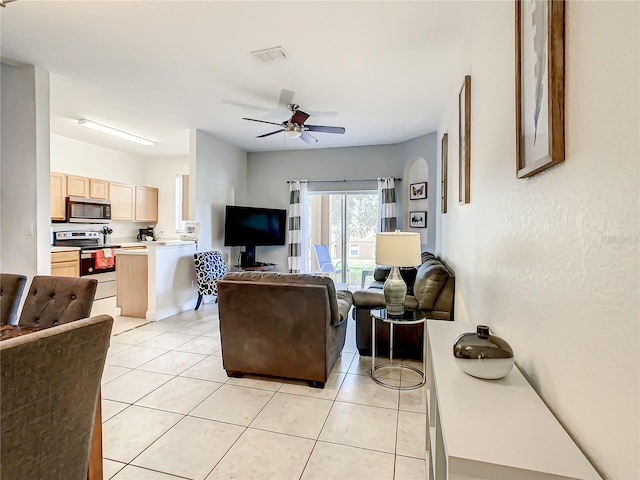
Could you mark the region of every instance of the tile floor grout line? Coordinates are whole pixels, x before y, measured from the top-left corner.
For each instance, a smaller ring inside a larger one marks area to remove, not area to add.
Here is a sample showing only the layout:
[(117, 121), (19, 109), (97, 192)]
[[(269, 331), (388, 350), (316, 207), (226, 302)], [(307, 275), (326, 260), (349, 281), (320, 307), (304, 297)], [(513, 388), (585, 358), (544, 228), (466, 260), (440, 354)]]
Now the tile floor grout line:
[[(181, 416), (181, 418), (166, 431), (145, 448), (129, 462), (125, 463), (114, 459), (113, 461), (126, 466), (136, 466), (131, 463), (145, 452), (161, 438), (164, 438), (167, 433), (171, 431), (181, 422), (187, 417), (221, 423), (243, 428), (242, 432), (231, 445), (216, 463), (208, 475), (210, 475), (231, 450), (249, 429), (268, 432), (274, 434), (314, 441), (313, 446), (307, 457), (306, 461), (299, 478), (302, 478), (309, 465), (311, 457), (316, 450), (319, 442), (384, 454), (393, 455), (393, 476), (395, 479), (397, 464), (397, 457), (400, 456), (413, 459), (424, 460), (424, 458), (414, 457), (410, 455), (398, 455), (397, 451), (399, 432), (400, 415), (401, 407), (401, 392), (398, 392), (396, 407), (394, 408), (342, 400), (338, 401), (338, 397), (347, 379), (347, 375), (368, 376), (363, 372), (361, 373), (357, 367), (353, 373), (351, 370), (354, 366), (356, 361), (359, 362), (361, 357), (356, 349), (348, 352), (343, 350), (340, 355), (347, 354), (351, 356), (349, 363), (343, 369), (347, 371), (336, 371), (332, 370), (329, 374), (341, 375), (342, 377), (340, 384), (336, 386), (336, 393), (329, 398), (324, 398), (312, 395), (307, 395), (297, 392), (288, 392), (282, 391), (285, 385), (298, 386), (295, 382), (289, 383), (285, 381), (280, 382), (275, 390), (258, 387), (251, 385), (245, 385), (230, 383), (231, 377), (222, 382), (206, 378), (189, 377), (191, 376), (182, 374), (195, 367), (211, 357), (221, 359), (221, 350), (217, 349), (212, 353), (203, 353), (183, 351), (180, 348), (190, 342), (200, 339), (206, 343), (210, 343), (214, 344), (220, 341), (219, 335), (212, 337), (207, 334), (198, 333), (190, 340), (167, 350), (165, 347), (150, 347), (146, 345), (138, 344), (137, 345), (150, 348), (159, 348), (167, 351), (159, 356), (164, 355), (170, 351), (203, 355), (205, 357), (178, 373), (174, 373), (156, 372), (140, 368), (155, 359), (152, 359), (134, 368), (117, 365), (110, 365), (119, 368), (126, 368), (130, 370), (115, 377), (104, 384), (106, 385), (134, 370), (147, 373), (158, 373), (172, 377), (167, 381), (153, 389), (132, 403), (125, 402), (118, 400), (104, 399), (126, 405), (124, 409), (112, 416), (109, 420), (115, 417), (132, 406), (168, 413)], [(326, 426), (328, 419), (335, 407), (336, 403), (348, 404), (396, 411), (396, 427), (394, 448), (392, 453), (390, 452), (340, 443), (320, 440), (320, 436)], [(275, 432), (268, 430), (251, 426), (256, 419), (265, 409), (271, 402), (275, 398), (277, 393), (307, 398), (331, 401), (331, 406), (315, 439), (281, 432)], [(248, 425), (240, 425), (211, 419), (204, 417), (200, 417), (190, 414), (199, 406), (218, 391), (225, 385), (237, 386), (247, 389), (272, 392), (271, 396), (267, 402), (253, 418)], [(185, 414), (178, 412), (169, 411), (162, 408), (137, 405), (137, 402), (161, 388), (176, 378), (183, 378), (203, 381), (216, 384), (219, 386), (206, 397), (193, 406), (189, 412)], [(218, 315), (212, 312), (210, 321), (219, 325)], [(165, 472), (147, 467), (137, 467), (152, 471)], [(203, 318), (198, 318), (198, 323), (202, 322), (203, 324), (207, 321)], [(152, 322), (129, 329), (127, 332), (146, 325)], [(184, 332), (184, 329), (179, 328), (175, 333)], [(126, 345), (130, 348), (136, 345), (126, 344), (119, 345)], [(402, 384), (402, 372), (399, 379)], [(407, 410), (412, 413), (422, 413), (418, 411), (414, 412)], [(167, 331), (163, 331), (153, 339)], [(168, 472), (165, 473), (169, 475), (175, 475)], [(122, 471), (121, 468), (115, 475)]]

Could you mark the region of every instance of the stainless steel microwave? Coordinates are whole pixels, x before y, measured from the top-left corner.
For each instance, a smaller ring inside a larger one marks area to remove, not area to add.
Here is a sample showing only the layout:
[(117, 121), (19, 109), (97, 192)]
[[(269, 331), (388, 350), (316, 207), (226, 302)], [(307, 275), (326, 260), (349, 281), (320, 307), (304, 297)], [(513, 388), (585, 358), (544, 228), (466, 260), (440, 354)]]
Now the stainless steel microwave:
[(66, 220), (70, 223), (109, 223), (111, 220), (111, 202), (108, 200), (79, 197), (67, 197), (66, 202)]

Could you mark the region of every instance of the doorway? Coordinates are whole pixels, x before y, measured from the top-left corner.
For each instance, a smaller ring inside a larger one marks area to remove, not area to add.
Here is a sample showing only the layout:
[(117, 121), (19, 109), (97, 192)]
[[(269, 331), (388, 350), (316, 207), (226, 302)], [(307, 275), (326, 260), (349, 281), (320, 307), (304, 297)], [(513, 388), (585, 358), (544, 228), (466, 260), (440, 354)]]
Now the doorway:
[[(372, 280), (375, 266), (375, 243), (378, 212), (378, 196), (376, 191), (350, 191), (346, 192), (309, 192), (309, 248), (307, 260), (311, 272), (319, 272), (331, 276), (339, 288), (353, 290), (363, 288)], [(328, 259), (322, 252), (328, 252)], [(327, 247), (316, 247), (323, 245)]]

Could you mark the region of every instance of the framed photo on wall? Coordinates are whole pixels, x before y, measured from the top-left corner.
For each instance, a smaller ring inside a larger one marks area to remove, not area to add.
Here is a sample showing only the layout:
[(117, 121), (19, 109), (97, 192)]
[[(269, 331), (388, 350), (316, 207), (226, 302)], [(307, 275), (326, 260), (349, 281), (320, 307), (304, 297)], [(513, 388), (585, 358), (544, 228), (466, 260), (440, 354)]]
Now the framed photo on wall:
[(416, 183), (410, 184), (410, 200), (414, 200), (425, 199), (427, 198), (427, 182)]
[(459, 94), (459, 174), (459, 204), (465, 204), (470, 203), (470, 112), (471, 76), (465, 76), (463, 84)]
[(442, 138), (441, 145), (441, 213), (447, 213), (447, 179), (448, 171), (447, 173), (448, 163), (448, 135), (449, 134), (445, 133)]
[(411, 228), (426, 228), (427, 224), (426, 225), (427, 219), (427, 211), (411, 211), (410, 214), (410, 221), (409, 223)]
[(526, 178), (564, 161), (565, 154), (564, 137), (564, 34), (565, 0), (537, 0), (533, 2), (523, 2), (515, 0), (516, 19), (515, 30), (516, 56), (516, 128), (517, 178)]

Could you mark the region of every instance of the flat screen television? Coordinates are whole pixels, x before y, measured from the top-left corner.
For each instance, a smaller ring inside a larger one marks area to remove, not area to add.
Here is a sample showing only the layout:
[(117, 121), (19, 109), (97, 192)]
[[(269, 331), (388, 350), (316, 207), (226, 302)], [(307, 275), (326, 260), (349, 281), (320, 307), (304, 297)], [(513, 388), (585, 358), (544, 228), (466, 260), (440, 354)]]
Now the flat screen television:
[(246, 247), (241, 259), (241, 266), (255, 265), (255, 246), (276, 246), (285, 244), (286, 226), (286, 210), (265, 208), (234, 206), (226, 205), (224, 240), (224, 246), (242, 246)]

